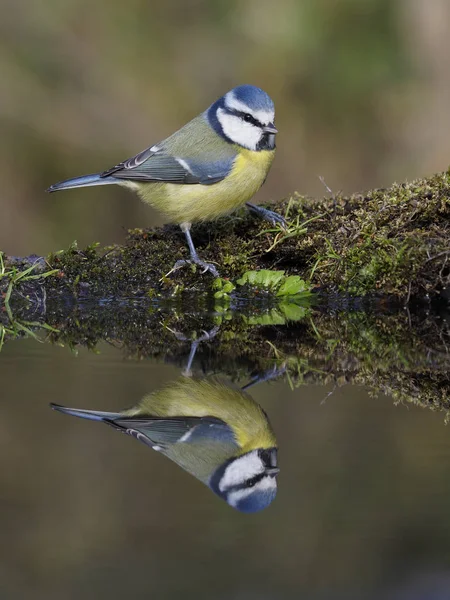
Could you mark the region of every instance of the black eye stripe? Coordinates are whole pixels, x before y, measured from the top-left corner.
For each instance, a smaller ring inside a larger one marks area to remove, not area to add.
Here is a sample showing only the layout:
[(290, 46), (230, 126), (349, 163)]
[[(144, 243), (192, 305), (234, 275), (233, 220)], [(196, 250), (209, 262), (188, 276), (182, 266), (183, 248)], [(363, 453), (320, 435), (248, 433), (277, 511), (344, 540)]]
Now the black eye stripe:
[(236, 110), (231, 113), (237, 116), (243, 120), (252, 124), (262, 129), (263, 125), (263, 124), (251, 115), (251, 114)]
[(244, 490), (253, 487), (267, 475), (263, 472), (256, 475), (252, 478), (248, 479), (241, 483), (238, 483), (227, 488), (226, 491), (227, 494), (236, 491)]

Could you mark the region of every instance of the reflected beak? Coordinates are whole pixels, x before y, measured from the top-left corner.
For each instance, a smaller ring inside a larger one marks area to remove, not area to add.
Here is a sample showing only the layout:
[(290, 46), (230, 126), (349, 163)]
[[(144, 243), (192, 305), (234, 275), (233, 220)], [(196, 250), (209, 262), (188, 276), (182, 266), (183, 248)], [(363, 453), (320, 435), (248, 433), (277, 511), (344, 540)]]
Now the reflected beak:
[(263, 131), (267, 133), (273, 134), (277, 134), (278, 132), (274, 124), (270, 123), (268, 125), (263, 127)]
[(270, 475), (268, 476), (275, 477), (280, 472), (280, 468), (276, 467), (270, 467), (272, 468), (268, 468), (265, 470), (265, 474)]

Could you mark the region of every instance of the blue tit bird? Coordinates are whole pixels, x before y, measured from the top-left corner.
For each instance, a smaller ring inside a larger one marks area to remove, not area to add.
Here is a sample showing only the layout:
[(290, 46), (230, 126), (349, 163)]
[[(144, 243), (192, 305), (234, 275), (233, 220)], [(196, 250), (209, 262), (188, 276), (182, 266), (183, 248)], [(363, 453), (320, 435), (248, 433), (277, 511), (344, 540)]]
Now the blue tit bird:
[(180, 260), (175, 264), (174, 270), (188, 263), (195, 263), (218, 277), (218, 271), (214, 265), (204, 262), (198, 257), (190, 232), (192, 223), (214, 219), (231, 212), (246, 203), (251, 210), (269, 221), (284, 223), (284, 218), (272, 211), (247, 203), (265, 182), (275, 154), (275, 136), (277, 132), (274, 123), (274, 103), (265, 91), (252, 85), (241, 85), (231, 90), (212, 104), (209, 108), (166, 139), (144, 150), (135, 156), (103, 172), (79, 177), (54, 184), (47, 190), (51, 192), (78, 187), (117, 184), (136, 191), (142, 200), (161, 212), (171, 222), (179, 224), (186, 237), (190, 252), (190, 260)]
[(279, 471), (277, 464), (277, 445), (275, 436), (264, 411), (248, 394), (233, 388), (216, 379), (195, 379), (183, 377), (159, 390), (147, 395), (133, 408), (119, 412), (106, 412), (69, 408), (54, 404), (49, 405), (54, 409), (69, 415), (102, 422), (134, 437), (170, 459), (206, 485), (216, 494), (237, 510), (245, 512), (255, 512), (266, 508), (275, 498), (277, 489), (276, 476)]

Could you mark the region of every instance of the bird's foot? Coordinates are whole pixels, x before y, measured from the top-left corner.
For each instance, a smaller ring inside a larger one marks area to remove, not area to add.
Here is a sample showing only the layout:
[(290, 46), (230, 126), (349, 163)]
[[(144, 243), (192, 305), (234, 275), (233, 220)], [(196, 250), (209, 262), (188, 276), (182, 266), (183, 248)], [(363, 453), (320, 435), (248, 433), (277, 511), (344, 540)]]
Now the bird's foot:
[(171, 270), (166, 276), (168, 276), (172, 273), (181, 268), (187, 265), (192, 264), (198, 265), (199, 267), (203, 268), (202, 274), (203, 274), (209, 271), (212, 275), (216, 278), (220, 277), (219, 272), (213, 264), (205, 262), (198, 258), (192, 258), (190, 259), (182, 259), (177, 261)]
[(287, 222), (285, 218), (280, 214), (265, 208), (261, 206), (255, 205), (251, 203), (246, 203), (246, 205), (249, 209), (251, 213), (269, 222), (274, 226), (278, 224), (282, 226), (283, 228), (287, 229)]
[(267, 371), (254, 377), (250, 382), (241, 388), (244, 391), (257, 384), (273, 380), (277, 378), (286, 373), (287, 368), (286, 363), (282, 363), (281, 365), (275, 366)]
[(188, 359), (185, 368), (182, 372), (183, 376), (188, 377), (192, 377), (192, 366), (194, 359), (196, 353), (199, 345), (203, 342), (212, 340), (217, 334), (220, 329), (220, 325), (217, 325), (208, 331), (203, 330), (201, 336), (197, 338), (194, 336), (190, 337), (186, 336), (182, 333), (175, 330), (171, 329), (166, 326), (174, 335), (179, 341), (191, 341), (191, 346)]
[(210, 341), (216, 336), (220, 329), (220, 326), (216, 325), (210, 331), (202, 330), (201, 333), (203, 334), (196, 338), (197, 332), (190, 336), (188, 336), (176, 330), (171, 329), (166, 326), (167, 329), (175, 336), (177, 340), (182, 341), (194, 343), (198, 344), (205, 341)]

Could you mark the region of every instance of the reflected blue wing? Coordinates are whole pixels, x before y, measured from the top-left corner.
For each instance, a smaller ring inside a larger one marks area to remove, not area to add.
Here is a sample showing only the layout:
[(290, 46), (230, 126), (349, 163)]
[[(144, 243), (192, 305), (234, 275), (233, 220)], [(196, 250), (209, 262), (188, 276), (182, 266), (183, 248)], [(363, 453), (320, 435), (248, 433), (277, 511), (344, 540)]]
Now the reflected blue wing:
[(167, 446), (179, 443), (193, 444), (214, 442), (235, 444), (235, 438), (231, 429), (226, 423), (213, 417), (178, 417), (169, 419), (163, 418), (153, 418), (144, 417), (140, 418), (104, 419), (107, 423), (119, 429), (152, 447), (157, 446), (164, 450)]

